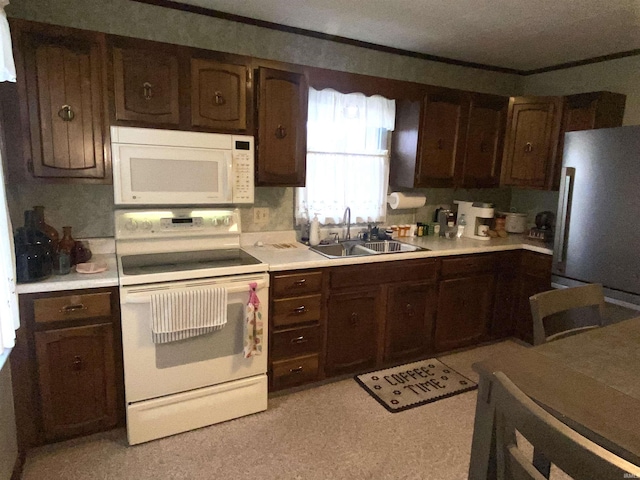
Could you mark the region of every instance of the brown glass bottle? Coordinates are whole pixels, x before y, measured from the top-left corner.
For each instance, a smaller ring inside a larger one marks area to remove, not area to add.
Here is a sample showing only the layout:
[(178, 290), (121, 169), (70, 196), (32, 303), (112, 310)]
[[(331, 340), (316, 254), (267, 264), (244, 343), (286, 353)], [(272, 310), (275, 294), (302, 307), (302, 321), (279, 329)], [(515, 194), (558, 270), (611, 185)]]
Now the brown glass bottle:
[(52, 243), (53, 250), (55, 253), (58, 249), (58, 244), (60, 239), (59, 234), (55, 228), (49, 225), (45, 222), (44, 215), (44, 206), (34, 206), (33, 209), (35, 213), (37, 226), (36, 227), (42, 231), (51, 239)]
[(75, 241), (71, 235), (71, 231), (72, 227), (70, 226), (63, 226), (63, 236), (60, 240), (58, 246), (58, 250), (62, 252), (63, 251), (67, 253), (71, 256), (75, 245)]

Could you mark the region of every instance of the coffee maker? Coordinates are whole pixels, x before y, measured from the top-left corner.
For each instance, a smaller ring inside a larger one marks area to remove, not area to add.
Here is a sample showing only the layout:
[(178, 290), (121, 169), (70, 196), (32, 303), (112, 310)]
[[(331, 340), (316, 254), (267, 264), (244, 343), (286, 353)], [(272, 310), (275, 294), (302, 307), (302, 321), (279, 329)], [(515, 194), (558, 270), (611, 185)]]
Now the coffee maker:
[(480, 240), (490, 240), (488, 232), (491, 226), (494, 216), (495, 211), (492, 204), (480, 202), (471, 202), (454, 200), (454, 203), (458, 205), (457, 216), (458, 222), (464, 213), (467, 225), (462, 236)]

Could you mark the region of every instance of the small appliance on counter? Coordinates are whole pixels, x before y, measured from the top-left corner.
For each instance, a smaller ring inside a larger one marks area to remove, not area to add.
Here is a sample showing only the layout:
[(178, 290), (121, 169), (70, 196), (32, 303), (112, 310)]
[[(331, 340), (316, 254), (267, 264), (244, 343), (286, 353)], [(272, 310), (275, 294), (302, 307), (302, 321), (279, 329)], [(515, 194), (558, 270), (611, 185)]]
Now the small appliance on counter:
[(470, 202), (454, 200), (454, 203), (458, 205), (458, 218), (460, 218), (464, 213), (467, 225), (463, 232), (462, 236), (464, 237), (482, 240), (490, 240), (489, 231), (495, 212), (493, 204), (480, 202)]
[(553, 242), (554, 232), (553, 228), (555, 220), (555, 214), (550, 211), (545, 211), (537, 214), (535, 219), (536, 227), (531, 228), (529, 231), (528, 238), (548, 242)]
[(523, 213), (512, 212), (499, 212), (499, 214), (505, 216), (505, 228), (508, 233), (514, 233), (518, 234), (523, 233), (527, 230), (527, 214)]

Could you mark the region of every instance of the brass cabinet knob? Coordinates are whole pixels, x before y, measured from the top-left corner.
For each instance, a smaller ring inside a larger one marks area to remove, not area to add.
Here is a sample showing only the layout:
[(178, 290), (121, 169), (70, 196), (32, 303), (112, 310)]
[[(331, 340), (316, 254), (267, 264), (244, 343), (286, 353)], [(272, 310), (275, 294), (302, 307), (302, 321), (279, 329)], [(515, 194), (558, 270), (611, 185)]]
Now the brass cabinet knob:
[(281, 124), (276, 128), (275, 133), (276, 138), (280, 139), (284, 139), (286, 137), (287, 133), (286, 128), (282, 125)]
[(143, 85), (142, 92), (143, 96), (146, 100), (150, 100), (153, 96), (153, 85), (148, 82), (144, 82)]
[(214, 94), (213, 101), (214, 105), (219, 106), (226, 104), (226, 100), (223, 95), (221, 91), (215, 91)]
[(59, 111), (58, 110), (58, 115), (63, 121), (67, 122), (71, 121), (75, 118), (75, 114), (72, 109), (73, 108), (69, 105), (63, 105)]

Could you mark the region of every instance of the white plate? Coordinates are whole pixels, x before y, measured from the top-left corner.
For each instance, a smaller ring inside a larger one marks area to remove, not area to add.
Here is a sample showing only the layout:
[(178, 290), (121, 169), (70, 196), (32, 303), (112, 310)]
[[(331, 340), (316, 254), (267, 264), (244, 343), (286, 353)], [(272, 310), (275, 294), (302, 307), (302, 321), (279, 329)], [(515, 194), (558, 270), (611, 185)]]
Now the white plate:
[(86, 263), (81, 263), (76, 265), (76, 271), (79, 273), (87, 274), (100, 273), (106, 271), (108, 268), (106, 262), (90, 262)]

